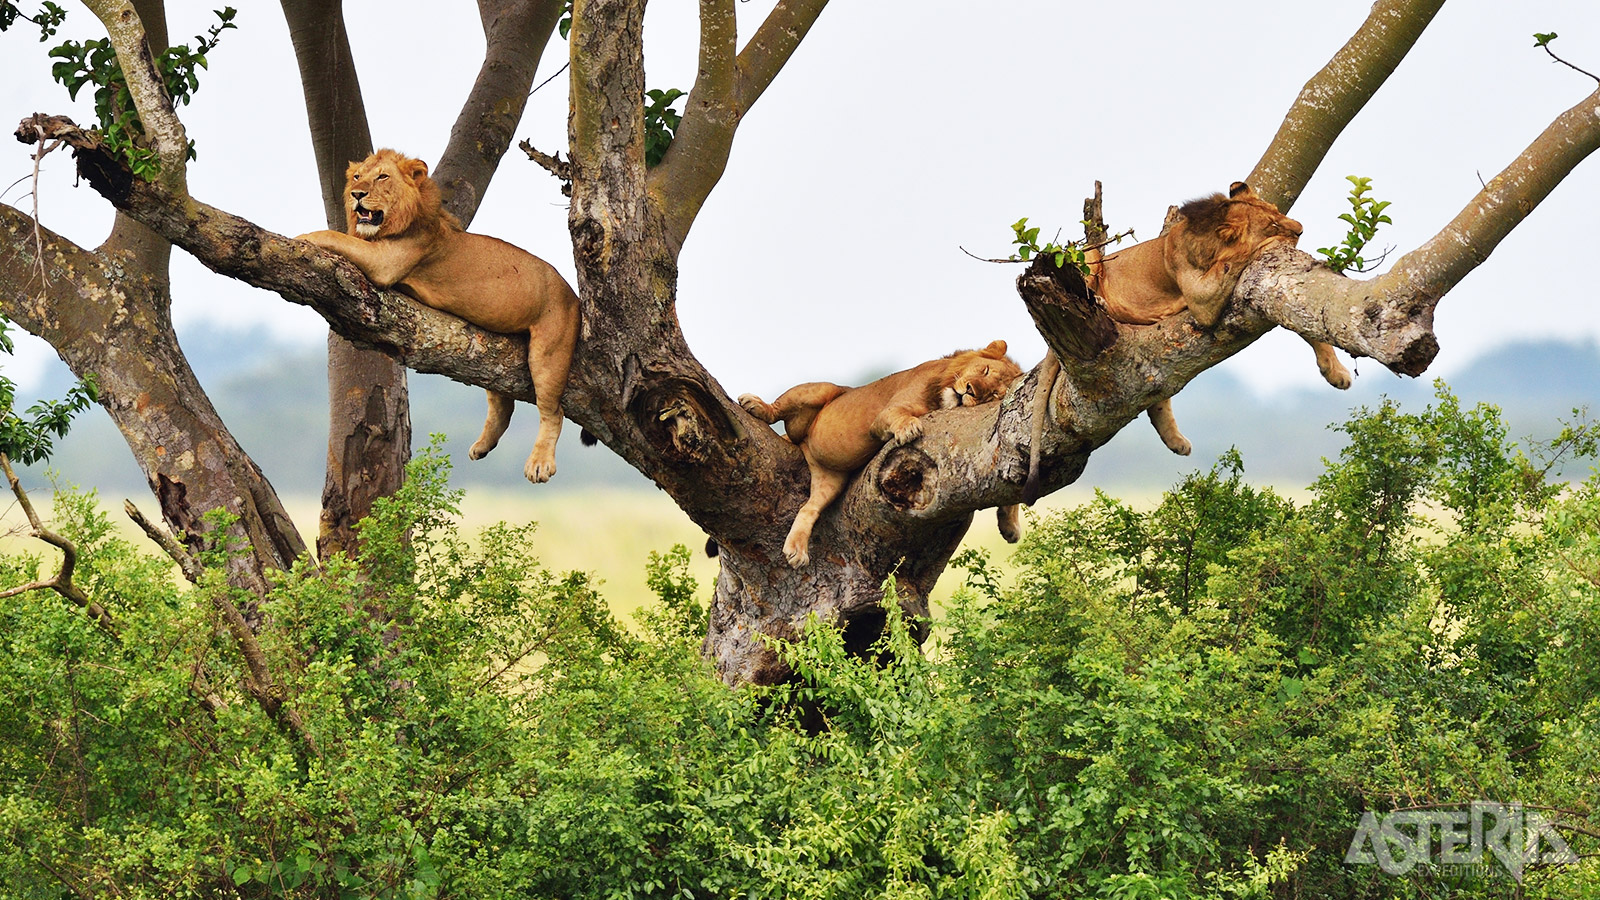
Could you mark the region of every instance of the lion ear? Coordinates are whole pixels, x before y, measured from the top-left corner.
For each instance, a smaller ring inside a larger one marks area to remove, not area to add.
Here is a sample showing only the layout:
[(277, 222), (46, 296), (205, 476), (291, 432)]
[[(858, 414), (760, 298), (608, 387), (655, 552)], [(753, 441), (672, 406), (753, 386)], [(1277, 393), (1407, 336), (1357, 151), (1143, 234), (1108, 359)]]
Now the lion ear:
[(407, 174), (413, 180), (419, 180), (427, 177), (429, 173), (427, 164), (420, 160), (409, 160), (407, 166)]
[(1006, 341), (997, 339), (988, 345), (981, 351), (982, 355), (994, 358), (999, 358), (1004, 356), (1007, 351), (1007, 345)]
[(1230, 186), (1229, 195), (1230, 199), (1238, 200), (1243, 199), (1247, 200), (1256, 198), (1257, 196), (1252, 187), (1247, 183), (1240, 181), (1235, 181)]

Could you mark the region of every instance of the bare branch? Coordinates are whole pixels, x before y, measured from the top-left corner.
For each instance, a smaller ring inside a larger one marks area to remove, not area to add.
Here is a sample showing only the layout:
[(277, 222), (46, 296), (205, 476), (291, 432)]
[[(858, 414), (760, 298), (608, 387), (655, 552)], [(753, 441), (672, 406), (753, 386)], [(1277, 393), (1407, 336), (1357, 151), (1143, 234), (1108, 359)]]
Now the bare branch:
[(781, 0), (739, 54), (739, 107), (745, 113), (752, 107), (793, 54), (827, 4), (827, 0)]
[(446, 207), (465, 224), (471, 221), (522, 116), (531, 85), (543, 53), (563, 11), (563, 0), (479, 0), (478, 5), (487, 45), (482, 67), (451, 131), (449, 142), (433, 174), (444, 189)]
[(524, 139), (518, 146), (531, 160), (563, 182), (561, 190), (564, 195), (570, 197), (571, 193), (572, 171), (570, 161), (564, 161), (560, 159), (559, 150), (555, 155), (546, 154), (533, 147), (530, 140)]
[(72, 581), (77, 558), (77, 548), (73, 542), (45, 528), (5, 454), (0, 453), (0, 467), (29, 522), (33, 536), (61, 550), (63, 556), (60, 568), (54, 576), (0, 591), (0, 598), (13, 596), (33, 590), (50, 589), (80, 608), (108, 635), (114, 639), (120, 638), (115, 623), (109, 613)]
[(1287, 213), (1339, 135), (1399, 65), (1442, 6), (1445, 0), (1378, 0), (1364, 23), (1326, 65), (1305, 84), (1268, 148), (1247, 179), (1261, 197)]
[(735, 4), (730, 0), (700, 0), (700, 66), (698, 78), (689, 95), (683, 117), (665, 158), (649, 174), (650, 190), (666, 217), (668, 233), (675, 245), (681, 245), (701, 207), (724, 173), (735, 133), (740, 122), (794, 52), (828, 0), (783, 0), (775, 7), (742, 52), (736, 56)]
[(186, 579), (192, 583), (197, 583), (203, 571), (192, 555), (169, 533), (147, 519), (132, 501), (124, 499), (124, 513), (178, 565)]

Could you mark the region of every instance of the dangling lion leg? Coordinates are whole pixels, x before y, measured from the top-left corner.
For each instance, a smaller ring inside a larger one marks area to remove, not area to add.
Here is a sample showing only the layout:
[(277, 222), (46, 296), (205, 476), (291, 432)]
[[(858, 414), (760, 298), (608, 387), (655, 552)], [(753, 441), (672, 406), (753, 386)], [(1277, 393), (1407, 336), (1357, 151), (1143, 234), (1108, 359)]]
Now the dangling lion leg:
[(514, 408), (514, 401), (510, 396), (487, 390), (488, 410), (486, 420), (482, 433), (469, 450), (469, 457), (474, 460), (483, 458), (497, 446), (498, 442), (508, 428)]
[(1332, 345), (1307, 339), (1315, 354), (1319, 370), (1327, 382), (1334, 387), (1342, 390), (1347, 389), (1352, 385), (1353, 379), (1351, 374), (1338, 358)]
[(1148, 408), (1147, 412), (1152, 423), (1165, 444), (1173, 452), (1178, 455), (1190, 455), (1192, 444), (1179, 430), (1172, 411), (1171, 398), (1166, 398)]
[(808, 452), (807, 459), (811, 474), (810, 495), (796, 517), (784, 543), (783, 550), (787, 562), (795, 569), (809, 564), (809, 543), (813, 527), (821, 512), (835, 500), (843, 490), (849, 479), (849, 473), (839, 472), (821, 467), (812, 461)]
[(568, 379), (573, 345), (572, 338), (564, 334), (542, 334), (537, 329), (530, 331), (529, 366), (535, 393), (535, 404), (541, 417), (535, 444), (525, 465), (524, 475), (531, 483), (547, 482), (556, 472), (555, 450), (563, 424), (562, 399)]

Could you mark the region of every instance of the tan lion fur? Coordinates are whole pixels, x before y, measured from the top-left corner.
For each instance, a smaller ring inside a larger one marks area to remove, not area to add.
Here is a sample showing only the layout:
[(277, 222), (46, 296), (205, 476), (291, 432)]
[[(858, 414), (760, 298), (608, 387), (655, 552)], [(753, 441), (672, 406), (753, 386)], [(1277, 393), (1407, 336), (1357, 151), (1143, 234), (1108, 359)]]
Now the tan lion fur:
[[(1234, 181), (1227, 196), (1217, 194), (1183, 203), (1170, 227), (1160, 237), (1108, 254), (1095, 247), (1086, 252), (1087, 284), (1102, 300), (1113, 321), (1134, 325), (1148, 325), (1188, 310), (1202, 328), (1216, 326), (1244, 268), (1268, 246), (1279, 241), (1294, 245), (1303, 230), (1300, 223), (1282, 214), (1276, 206), (1260, 198), (1248, 184)], [(1060, 364), (1052, 354), (1045, 360), (1031, 431), (1029, 475), (1023, 497), (1030, 505), (1039, 495), (1039, 447), (1051, 392)], [(1168, 397), (1146, 410), (1167, 448), (1182, 456), (1191, 453), (1191, 442), (1179, 432)], [(1352, 378), (1328, 344), (1311, 341), (1320, 371), (1333, 387), (1348, 388)]]
[[(820, 513), (842, 493), (851, 475), (869, 462), (885, 445), (900, 446), (920, 438), (923, 432), (921, 417), (936, 409), (972, 406), (1000, 399), (1022, 371), (1006, 354), (1006, 342), (998, 339), (980, 350), (960, 351), (853, 389), (826, 382), (801, 384), (784, 392), (771, 405), (748, 393), (739, 398), (740, 405), (758, 419), (769, 424), (784, 421), (787, 439), (799, 446), (810, 468), (810, 495), (794, 521), (783, 548), (788, 564), (797, 568), (808, 564), (810, 534)], [(1019, 511), (1015, 504), (998, 508), (1000, 533), (1012, 543), (1020, 537)]]
[[(545, 482), (555, 473), (555, 450), (563, 419), (561, 400), (567, 381), (579, 327), (579, 300), (562, 276), (546, 262), (500, 239), (464, 232), (457, 218), (442, 208), (439, 187), (429, 176), (426, 163), (385, 148), (347, 167), (345, 191), (348, 234), (323, 229), (298, 238), (349, 258), (378, 288), (395, 288), (425, 304), (495, 332), (529, 335), (529, 367), (541, 420), (535, 445), (523, 471), (531, 482)], [(485, 429), (469, 451), (472, 460), (482, 458), (495, 447), (510, 422), (513, 398), (489, 390)]]

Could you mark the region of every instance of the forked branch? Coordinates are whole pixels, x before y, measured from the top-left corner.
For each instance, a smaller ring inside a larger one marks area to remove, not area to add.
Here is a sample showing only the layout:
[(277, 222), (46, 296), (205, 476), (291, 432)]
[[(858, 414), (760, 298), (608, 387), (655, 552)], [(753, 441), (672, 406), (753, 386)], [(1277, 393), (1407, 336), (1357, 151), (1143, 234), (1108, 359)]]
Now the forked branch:
[(116, 625), (110, 614), (99, 604), (94, 601), (73, 580), (78, 551), (74, 542), (46, 528), (34, 508), (5, 454), (0, 453), (0, 463), (12, 491), (28, 520), (33, 536), (59, 549), (62, 553), (62, 561), (57, 573), (50, 577), (0, 591), (0, 599), (35, 590), (51, 589), (63, 598), (81, 609), (100, 629), (115, 640), (119, 637)]

